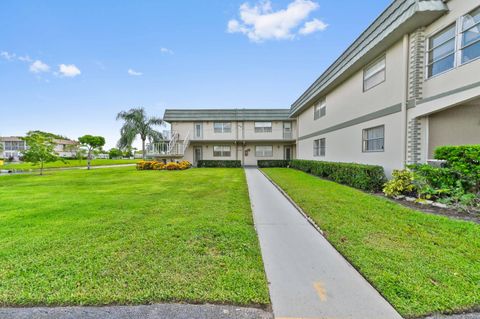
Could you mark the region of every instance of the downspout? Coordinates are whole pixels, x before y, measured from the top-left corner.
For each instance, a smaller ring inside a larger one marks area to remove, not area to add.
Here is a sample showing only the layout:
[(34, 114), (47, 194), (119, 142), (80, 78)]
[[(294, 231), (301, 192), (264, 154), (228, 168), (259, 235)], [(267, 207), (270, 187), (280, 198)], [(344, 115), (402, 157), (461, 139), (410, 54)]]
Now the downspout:
[(402, 109), (403, 123), (402, 127), (403, 133), (403, 141), (402, 145), (403, 159), (403, 167), (406, 168), (408, 160), (408, 111), (409, 81), (409, 53), (410, 49), (409, 40), (409, 34), (405, 34), (403, 38), (403, 60), (404, 76), (403, 83), (404, 87), (403, 94), (403, 104)]
[(236, 109), (235, 112), (235, 128), (236, 126), (235, 132), (236, 130), (235, 137), (235, 160), (238, 160), (238, 131), (239, 127), (238, 116), (238, 109)]

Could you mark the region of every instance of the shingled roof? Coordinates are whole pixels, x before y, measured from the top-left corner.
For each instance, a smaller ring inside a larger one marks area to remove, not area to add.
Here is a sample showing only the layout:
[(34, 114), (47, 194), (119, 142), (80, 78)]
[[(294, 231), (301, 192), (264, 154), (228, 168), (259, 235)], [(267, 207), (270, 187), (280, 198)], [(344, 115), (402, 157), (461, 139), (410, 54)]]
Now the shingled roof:
[(220, 120), (233, 121), (274, 120), (289, 120), (290, 109), (233, 109), (166, 109), (163, 119), (167, 122), (190, 121), (216, 121)]

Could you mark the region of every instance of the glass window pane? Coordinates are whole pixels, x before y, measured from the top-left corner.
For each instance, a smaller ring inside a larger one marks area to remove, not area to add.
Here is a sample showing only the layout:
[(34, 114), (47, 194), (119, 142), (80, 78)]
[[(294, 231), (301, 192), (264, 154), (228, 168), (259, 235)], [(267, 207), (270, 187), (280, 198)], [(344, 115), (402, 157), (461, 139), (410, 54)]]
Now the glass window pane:
[(452, 25), (452, 26), (434, 36), (429, 39), (429, 49), (432, 49), (442, 44), (448, 40), (454, 38), (455, 36), (455, 25)]
[(480, 57), (480, 41), (462, 50), (462, 63), (465, 63), (472, 60), (477, 58)]
[(480, 25), (478, 25), (466, 31), (462, 34), (462, 47), (469, 45), (480, 39)]
[(479, 8), (468, 14), (463, 17), (463, 26), (462, 30), (466, 30), (470, 28), (477, 23), (479, 23), (480, 21), (480, 8)]
[(455, 40), (453, 39), (441, 45), (433, 50), (429, 52), (429, 59), (428, 63), (430, 63), (446, 56), (453, 53), (455, 50)]
[(364, 89), (367, 90), (385, 81), (385, 71), (381, 72), (380, 72), (373, 76), (365, 80), (364, 85)]
[(365, 71), (364, 77), (366, 79), (385, 68), (386, 65), (384, 64), (386, 63), (385, 58), (382, 58), (381, 60), (376, 63), (372, 65), (367, 69)]
[(432, 76), (443, 72), (453, 68), (454, 66), (454, 54), (451, 55), (443, 59), (436, 62), (429, 66), (428, 71), (429, 76)]

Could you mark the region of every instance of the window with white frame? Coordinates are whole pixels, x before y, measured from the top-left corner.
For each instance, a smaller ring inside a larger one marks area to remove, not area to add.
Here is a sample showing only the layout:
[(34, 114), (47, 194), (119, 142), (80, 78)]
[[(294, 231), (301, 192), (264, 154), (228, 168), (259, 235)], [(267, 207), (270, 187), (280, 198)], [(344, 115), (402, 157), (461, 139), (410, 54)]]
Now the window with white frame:
[(214, 133), (231, 133), (231, 123), (229, 122), (214, 122)]
[(363, 90), (366, 91), (380, 84), (386, 80), (386, 58), (387, 57), (383, 56), (372, 63), (364, 69), (363, 80)]
[(231, 155), (231, 146), (225, 145), (219, 145), (217, 146), (213, 146), (213, 156), (216, 157), (230, 157)]
[(363, 130), (363, 152), (380, 152), (384, 151), (384, 133), (385, 129), (383, 125), (375, 127), (366, 129)]
[(453, 24), (428, 39), (428, 56), (427, 67), (428, 77), (433, 76), (454, 68), (455, 64), (455, 38), (456, 28), (455, 24)]
[(258, 157), (273, 157), (273, 146), (255, 146), (255, 156)]
[(314, 156), (325, 156), (326, 152), (326, 139), (324, 138), (320, 138), (322, 139), (314, 140)]
[(462, 17), (461, 22), (461, 64), (466, 63), (480, 57), (480, 7)]
[(272, 122), (256, 122), (255, 121), (254, 126), (255, 133), (268, 133), (272, 132)]
[(314, 120), (316, 120), (326, 115), (326, 100), (325, 98), (321, 100), (314, 106)]

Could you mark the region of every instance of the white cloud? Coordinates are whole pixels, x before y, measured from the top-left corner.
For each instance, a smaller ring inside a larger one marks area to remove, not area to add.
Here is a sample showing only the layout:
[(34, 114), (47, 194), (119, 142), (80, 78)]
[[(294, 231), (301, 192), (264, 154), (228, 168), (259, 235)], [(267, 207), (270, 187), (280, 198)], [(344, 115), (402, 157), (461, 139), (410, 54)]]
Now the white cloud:
[(160, 47), (160, 52), (166, 54), (172, 54), (173, 56), (174, 52), (172, 50), (164, 47), (162, 47), (161, 49)]
[(328, 24), (324, 23), (324, 22), (317, 19), (313, 19), (313, 20), (306, 22), (303, 27), (299, 30), (299, 33), (303, 35), (307, 35), (318, 31), (324, 31), (328, 26)]
[(140, 76), (144, 74), (141, 72), (136, 71), (132, 69), (128, 69), (128, 71), (127, 71), (129, 75), (134, 76)]
[(50, 70), (50, 66), (45, 63), (39, 60), (36, 60), (31, 64), (29, 68), (30, 72), (35, 73), (49, 72)]
[(311, 0), (295, 0), (289, 4), (286, 9), (282, 9), (277, 11), (273, 11), (270, 0), (265, 0), (253, 6), (247, 3), (241, 5), (239, 11), (241, 21), (233, 19), (228, 22), (227, 29), (228, 33), (241, 33), (247, 35), (249, 39), (256, 42), (260, 42), (271, 39), (293, 39), (298, 32), (302, 34), (307, 34), (325, 29), (327, 25), (321, 21), (317, 19), (307, 22), (299, 31), (298, 29), (302, 22), (307, 19), (312, 12), (318, 9), (319, 5)]
[(73, 64), (68, 65), (64, 64), (60, 64), (59, 67), (59, 71), (60, 75), (67, 77), (75, 77), (81, 74), (81, 72), (78, 67)]
[(0, 57), (1, 57), (6, 60), (10, 61), (14, 59), (16, 56), (16, 54), (14, 53), (10, 53), (5, 51), (1, 51), (0, 53)]
[(33, 60), (27, 55), (23, 56), (18, 56), (17, 59), (22, 62), (32, 62)]
[(27, 55), (23, 56), (18, 56), (17, 54), (8, 52), (6, 51), (1, 51), (0, 53), (0, 57), (8, 61), (19, 60), (17, 61), (26, 62), (30, 62), (34, 61)]

